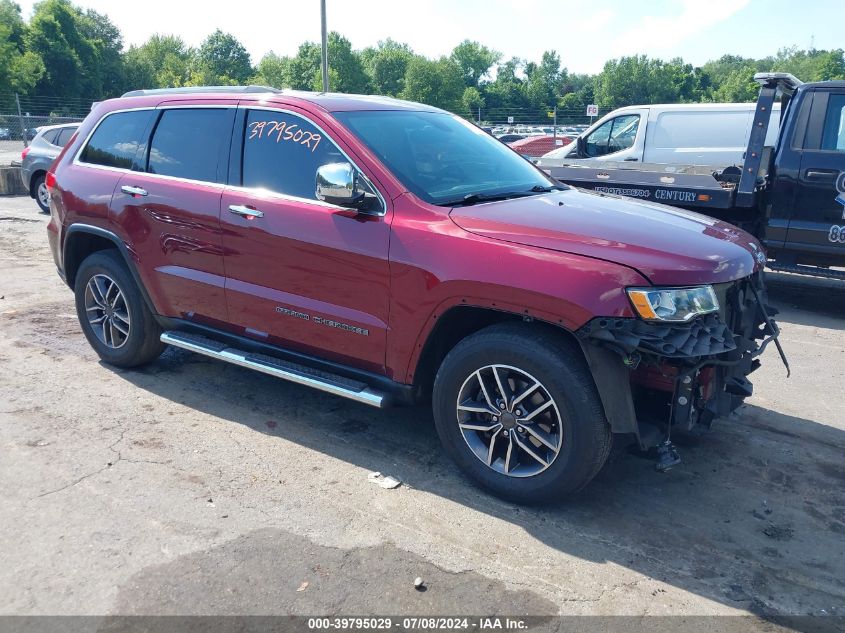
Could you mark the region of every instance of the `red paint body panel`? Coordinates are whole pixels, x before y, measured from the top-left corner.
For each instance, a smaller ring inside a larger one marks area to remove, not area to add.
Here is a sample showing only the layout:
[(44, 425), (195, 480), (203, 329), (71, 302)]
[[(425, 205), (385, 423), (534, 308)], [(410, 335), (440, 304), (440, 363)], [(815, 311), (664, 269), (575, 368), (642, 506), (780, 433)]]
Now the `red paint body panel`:
[(573, 138), (569, 136), (561, 136), (555, 137), (551, 135), (547, 136), (532, 136), (521, 139), (508, 144), (512, 149), (522, 155), (534, 157), (540, 157), (549, 152), (572, 143)]
[[(454, 209), (431, 206), (412, 195), (382, 163), (330, 114), (337, 110), (434, 109), (383, 98), (288, 93), (251, 95), (142, 96), (103, 102), (81, 126), (76, 140), (57, 160), (50, 237), (58, 267), (63, 268), (64, 231), (73, 223), (91, 224), (113, 233), (128, 246), (155, 309), (160, 315), (209, 322), (248, 336), (376, 372), (410, 384), (420, 352), (438, 317), (450, 308), (465, 305), (481, 306), (531, 317), (574, 330), (595, 316), (634, 316), (624, 290), (628, 286), (718, 283), (751, 274), (755, 265), (749, 244), (754, 239), (733, 227), (675, 209), (571, 191)], [(147, 174), (73, 164), (73, 158), (105, 111), (157, 106), (167, 99), (168, 104), (234, 104), (286, 108), (308, 117), (325, 130), (377, 187), (388, 205), (385, 217), (363, 217), (337, 207), (238, 187), (175, 180)], [(228, 213), (229, 204), (252, 205), (265, 213), (254, 220)], [(119, 192), (121, 183), (146, 188), (148, 197), (135, 198)], [(344, 324), (352, 330), (320, 324), (320, 317)]]
[[(222, 215), (226, 246), (226, 290), (229, 308), (229, 322), (247, 335), (266, 334), (271, 343), (383, 373), (388, 324), (390, 283), (388, 261), (390, 217), (363, 220), (327, 206), (231, 188), (224, 192), (222, 206), (247, 205), (262, 210), (264, 217), (252, 220), (229, 213)], [(363, 334), (317, 324), (316, 317), (343, 323), (368, 332)], [(308, 316), (309, 319), (279, 312), (277, 308)]]
[[(208, 323), (228, 321), (224, 284), (225, 277), (220, 217), (220, 202), (224, 185), (187, 182), (140, 173), (126, 173), (115, 190), (111, 207), (111, 229), (131, 246), (143, 265), (137, 270), (160, 314)], [(119, 188), (125, 185), (142, 188), (148, 192), (147, 197), (136, 197), (123, 193)]]
[(760, 245), (755, 238), (732, 225), (682, 209), (574, 189), (558, 193), (455, 209), (450, 217), (468, 231), (490, 238), (613, 261), (640, 271), (655, 285), (691, 285), (732, 281), (752, 274), (758, 265), (751, 244)]

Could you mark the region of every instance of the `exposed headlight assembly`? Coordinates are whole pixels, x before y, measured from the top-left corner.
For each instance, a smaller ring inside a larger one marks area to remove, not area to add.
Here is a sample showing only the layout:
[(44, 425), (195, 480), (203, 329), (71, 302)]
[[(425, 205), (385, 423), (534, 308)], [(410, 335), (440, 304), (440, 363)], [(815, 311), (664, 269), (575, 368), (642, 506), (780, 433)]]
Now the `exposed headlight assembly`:
[(719, 311), (719, 302), (711, 285), (688, 288), (628, 288), (627, 293), (638, 315), (642, 318), (649, 321), (686, 322), (697, 316)]

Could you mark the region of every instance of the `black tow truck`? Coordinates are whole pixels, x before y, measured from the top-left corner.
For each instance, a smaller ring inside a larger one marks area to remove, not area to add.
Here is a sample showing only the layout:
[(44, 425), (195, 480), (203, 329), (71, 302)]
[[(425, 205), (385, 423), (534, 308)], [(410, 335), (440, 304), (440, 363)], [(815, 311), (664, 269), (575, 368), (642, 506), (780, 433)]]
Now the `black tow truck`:
[[(753, 77), (761, 86), (743, 165), (711, 166), (691, 166), (620, 162), (582, 163), (565, 159), (541, 159), (540, 168), (564, 183), (610, 195), (621, 195), (690, 209), (735, 224), (759, 238), (766, 247), (770, 269), (833, 278), (845, 279), (845, 271), (834, 268), (845, 267), (845, 81), (803, 83), (788, 73), (759, 73)], [(780, 129), (775, 147), (765, 146), (766, 131), (776, 98), (781, 100)], [(584, 157), (583, 138), (578, 138), (577, 154)]]

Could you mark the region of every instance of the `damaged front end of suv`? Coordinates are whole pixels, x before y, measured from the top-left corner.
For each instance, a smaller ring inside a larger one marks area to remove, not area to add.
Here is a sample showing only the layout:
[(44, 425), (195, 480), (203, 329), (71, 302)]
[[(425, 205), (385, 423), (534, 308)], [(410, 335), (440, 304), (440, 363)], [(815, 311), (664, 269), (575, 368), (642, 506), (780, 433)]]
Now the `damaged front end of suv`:
[[(789, 365), (778, 339), (779, 329), (773, 317), (778, 311), (767, 304), (763, 273), (761, 269), (753, 275), (733, 282), (685, 288), (628, 288), (627, 293), (639, 318), (593, 318), (579, 329), (577, 333), (597, 382), (608, 419), (614, 430), (634, 434), (641, 450), (657, 449), (657, 469), (667, 470), (681, 461), (671, 441), (672, 432), (694, 433), (709, 429), (714, 419), (731, 413), (754, 391), (748, 376), (760, 366), (758, 358), (773, 341), (789, 374)], [(615, 387), (603, 389), (601, 383)]]

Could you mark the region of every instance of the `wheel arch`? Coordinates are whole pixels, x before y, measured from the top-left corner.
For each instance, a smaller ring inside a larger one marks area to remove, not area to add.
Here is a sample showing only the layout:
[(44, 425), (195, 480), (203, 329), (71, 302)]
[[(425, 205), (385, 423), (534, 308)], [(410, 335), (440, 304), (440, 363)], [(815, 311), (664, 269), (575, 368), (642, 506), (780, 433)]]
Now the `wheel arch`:
[(572, 332), (561, 325), (551, 323), (502, 309), (473, 305), (462, 304), (452, 306), (436, 317), (436, 321), (426, 337), (416, 363), (412, 368), (411, 377), (420, 394), (429, 395), (436, 372), (448, 352), (463, 339), (489, 326), (504, 323), (525, 323), (533, 327), (546, 329), (551, 335), (568, 341), (569, 344), (581, 349), (575, 336)]
[(39, 176), (44, 175), (46, 178), (47, 170), (39, 167), (32, 172), (29, 177), (29, 193), (30, 197), (34, 199), (37, 197), (36, 184)]
[(115, 250), (124, 262), (139, 290), (147, 306), (153, 314), (158, 314), (140, 278), (135, 264), (136, 259), (127, 246), (116, 234), (100, 227), (82, 224), (73, 224), (67, 229), (62, 250), (62, 267), (66, 283), (73, 289), (77, 273), (82, 262), (93, 253), (105, 250)]
[(575, 333), (559, 323), (554, 323), (503, 310), (471, 305), (457, 305), (446, 310), (437, 320), (426, 339), (412, 375), (416, 394), (419, 399), (429, 399), (435, 376), (443, 360), (451, 349), (465, 338), (489, 326), (501, 323), (523, 323), (527, 326), (544, 330), (548, 335), (562, 342), (582, 357), (596, 387), (607, 420), (613, 433), (632, 433), (638, 436), (638, 428), (629, 379), (627, 370), (618, 356), (608, 350), (592, 346), (579, 340)]

